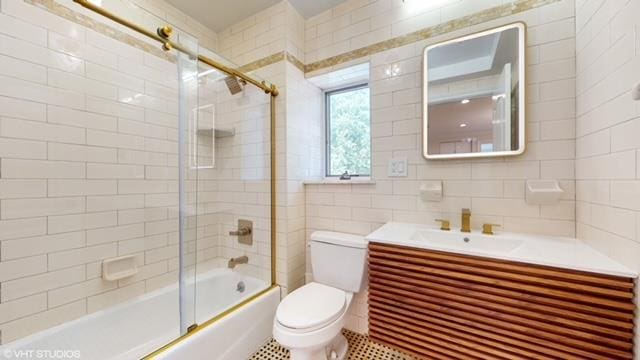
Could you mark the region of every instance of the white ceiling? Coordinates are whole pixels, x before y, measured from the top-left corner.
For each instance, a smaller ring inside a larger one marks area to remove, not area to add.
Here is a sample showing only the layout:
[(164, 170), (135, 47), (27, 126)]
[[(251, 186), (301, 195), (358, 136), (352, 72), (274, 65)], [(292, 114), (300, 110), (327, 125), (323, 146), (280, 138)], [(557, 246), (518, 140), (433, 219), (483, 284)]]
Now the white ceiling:
[[(222, 30), (281, 1), (282, 0), (166, 0), (172, 5), (211, 29), (217, 32)], [(312, 17), (347, 0), (288, 0), (303, 17), (308, 18)]]

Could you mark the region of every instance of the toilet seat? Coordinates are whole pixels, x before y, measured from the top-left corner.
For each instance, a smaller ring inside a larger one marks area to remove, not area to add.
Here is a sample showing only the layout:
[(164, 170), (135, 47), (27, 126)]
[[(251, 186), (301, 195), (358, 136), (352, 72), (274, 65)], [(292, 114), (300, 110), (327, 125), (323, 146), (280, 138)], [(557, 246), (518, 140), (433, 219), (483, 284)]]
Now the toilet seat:
[(283, 299), (278, 308), (276, 314), (276, 319), (279, 324), (293, 332), (310, 332), (323, 327), (339, 318), (346, 310), (348, 303), (347, 294), (345, 291), (318, 283), (312, 282), (294, 291)]

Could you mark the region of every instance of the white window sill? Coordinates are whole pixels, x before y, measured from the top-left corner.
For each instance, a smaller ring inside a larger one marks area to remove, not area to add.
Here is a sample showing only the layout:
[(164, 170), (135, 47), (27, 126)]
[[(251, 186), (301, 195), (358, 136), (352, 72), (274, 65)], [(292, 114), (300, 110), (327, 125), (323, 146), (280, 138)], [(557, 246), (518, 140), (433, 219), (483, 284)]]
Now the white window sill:
[(334, 177), (330, 178), (316, 179), (310, 180), (306, 180), (302, 183), (305, 185), (343, 185), (348, 184), (357, 185), (364, 184), (362, 185), (371, 184), (375, 184), (375, 181), (369, 177), (355, 177), (349, 180), (341, 180), (337, 177), (333, 178)]

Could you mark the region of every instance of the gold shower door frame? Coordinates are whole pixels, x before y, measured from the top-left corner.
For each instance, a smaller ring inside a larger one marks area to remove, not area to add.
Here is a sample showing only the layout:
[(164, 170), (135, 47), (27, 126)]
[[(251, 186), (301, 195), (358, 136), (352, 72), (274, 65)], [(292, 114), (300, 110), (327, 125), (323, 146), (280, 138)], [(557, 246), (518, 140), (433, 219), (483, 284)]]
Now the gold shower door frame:
[(280, 92), (274, 84), (268, 84), (264, 81), (259, 81), (240, 71), (229, 67), (205, 56), (194, 53), (179, 43), (169, 40), (173, 29), (169, 26), (159, 27), (155, 33), (136, 24), (118, 16), (86, 0), (73, 0), (74, 2), (111, 20), (161, 43), (165, 51), (175, 50), (189, 55), (189, 56), (229, 75), (237, 77), (261, 89), (270, 96), (270, 202), (270, 211), (271, 215), (270, 222), (271, 262), (271, 285), (266, 289), (250, 297), (201, 324), (189, 329), (186, 333), (148, 355), (143, 359), (151, 359), (173, 346), (257, 299), (277, 286), (276, 281), (276, 182), (276, 157), (275, 150), (276, 98)]

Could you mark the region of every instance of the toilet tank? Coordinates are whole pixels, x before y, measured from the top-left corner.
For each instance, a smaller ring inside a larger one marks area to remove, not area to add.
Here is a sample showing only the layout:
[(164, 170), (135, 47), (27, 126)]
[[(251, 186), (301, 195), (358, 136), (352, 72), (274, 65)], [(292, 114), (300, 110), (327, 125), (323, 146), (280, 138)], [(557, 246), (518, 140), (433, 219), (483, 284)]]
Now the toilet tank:
[(322, 231), (318, 231), (311, 234), (310, 244), (311, 262), (314, 281), (326, 285), (334, 287), (350, 292), (358, 292), (364, 287), (366, 276), (366, 264), (367, 242), (363, 236), (342, 233)]

